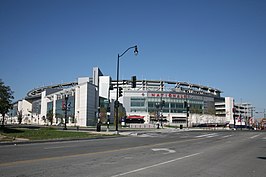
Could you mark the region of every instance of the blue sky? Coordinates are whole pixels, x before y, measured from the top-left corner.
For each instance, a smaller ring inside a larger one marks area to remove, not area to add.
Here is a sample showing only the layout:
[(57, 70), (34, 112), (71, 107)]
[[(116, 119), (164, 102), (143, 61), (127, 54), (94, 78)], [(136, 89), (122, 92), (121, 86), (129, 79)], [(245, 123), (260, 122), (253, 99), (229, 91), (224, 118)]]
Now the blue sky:
[(182, 81), (214, 87), (223, 91), (222, 95), (234, 97), (237, 102), (248, 102), (253, 104), (260, 113), (266, 108), (265, 78), (266, 74), (265, 66), (266, 62), (266, 1), (262, 0), (151, 0), (13, 0), (0, 0), (0, 59), (1, 63), (0, 78), (14, 90), (15, 99), (22, 99), (30, 89), (46, 85), (75, 81), (79, 76), (92, 76), (92, 67), (99, 66), (105, 75), (111, 75), (115, 80), (116, 72), (116, 62), (118, 53), (120, 54), (130, 46), (138, 45), (140, 54), (136, 57), (130, 52), (123, 56), (120, 63), (120, 79), (130, 79), (132, 75), (136, 75), (138, 79), (148, 79)]

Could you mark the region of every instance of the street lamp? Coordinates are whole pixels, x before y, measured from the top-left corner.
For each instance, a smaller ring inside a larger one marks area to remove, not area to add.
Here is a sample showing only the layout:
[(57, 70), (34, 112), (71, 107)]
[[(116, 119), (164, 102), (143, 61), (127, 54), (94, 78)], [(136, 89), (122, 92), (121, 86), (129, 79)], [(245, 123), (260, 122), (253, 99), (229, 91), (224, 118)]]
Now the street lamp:
[(137, 45), (130, 47), (126, 50), (120, 55), (118, 53), (117, 64), (117, 80), (116, 87), (117, 85), (116, 95), (115, 108), (116, 114), (115, 119), (116, 117), (116, 134), (120, 134), (118, 132), (118, 110), (119, 104), (118, 100), (119, 90), (118, 86), (119, 76), (119, 63), (120, 59), (125, 53), (131, 49), (134, 49), (134, 54), (137, 55), (138, 53)]
[[(186, 110), (186, 125), (187, 123), (186, 127), (187, 125), (187, 129), (189, 125), (188, 124), (189, 113), (189, 109), (190, 105), (189, 106), (188, 102), (189, 101), (184, 101), (184, 107)], [(185, 99), (187, 100), (187, 98)]]
[(65, 102), (63, 106), (64, 110), (64, 115), (65, 113), (64, 117), (65, 119), (64, 123), (64, 127), (63, 130), (67, 130), (66, 122), (67, 120), (67, 112), (68, 98), (68, 93), (67, 95), (65, 92), (64, 97)]

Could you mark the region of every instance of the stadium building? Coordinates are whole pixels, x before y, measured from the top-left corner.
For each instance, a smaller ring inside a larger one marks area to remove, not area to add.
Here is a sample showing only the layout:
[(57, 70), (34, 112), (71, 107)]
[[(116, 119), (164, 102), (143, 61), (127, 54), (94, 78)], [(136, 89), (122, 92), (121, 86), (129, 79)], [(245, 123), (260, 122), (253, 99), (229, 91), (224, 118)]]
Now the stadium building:
[[(131, 124), (154, 125), (158, 123), (163, 124), (187, 127), (207, 125), (223, 126), (235, 123), (237, 115), (234, 109), (238, 108), (240, 117), (245, 115), (245, 119), (240, 119), (245, 122), (240, 125), (248, 125), (252, 115), (251, 104), (245, 106), (235, 104), (233, 98), (221, 96), (222, 91), (218, 89), (201, 85), (184, 82), (153, 80), (130, 80), (119, 80), (118, 84), (121, 88), (121, 97), (119, 97), (119, 120), (122, 125)], [(47, 124), (51, 123), (57, 125), (66, 122), (68, 126), (95, 126), (98, 121), (105, 123), (109, 121), (114, 123), (114, 108), (116, 97), (117, 82), (109, 76), (105, 76), (98, 67), (94, 67), (92, 77), (84, 77), (78, 78), (76, 82), (65, 83), (42, 87), (29, 91), (26, 98), (15, 103), (7, 121), (13, 121), (13, 123), (18, 123), (18, 117), (21, 117), (22, 123), (33, 124)]]
[[(148, 123), (154, 123), (158, 121), (164, 123), (181, 125), (186, 126), (193, 126), (193, 124), (199, 124), (203, 121), (196, 121), (192, 120), (192, 114), (205, 115), (209, 114), (215, 115), (215, 102), (224, 99), (220, 97), (221, 90), (216, 89), (212, 88), (184, 82), (180, 82), (148, 80), (136, 80), (136, 88), (131, 88), (132, 80), (124, 80), (119, 82), (119, 87), (123, 87), (123, 96), (119, 98), (119, 102), (123, 105), (126, 111), (128, 119), (143, 119), (142, 123), (143, 122)], [(116, 91), (111, 92), (111, 98), (115, 99), (115, 95)], [(115, 85), (116, 81), (113, 81), (112, 84)]]

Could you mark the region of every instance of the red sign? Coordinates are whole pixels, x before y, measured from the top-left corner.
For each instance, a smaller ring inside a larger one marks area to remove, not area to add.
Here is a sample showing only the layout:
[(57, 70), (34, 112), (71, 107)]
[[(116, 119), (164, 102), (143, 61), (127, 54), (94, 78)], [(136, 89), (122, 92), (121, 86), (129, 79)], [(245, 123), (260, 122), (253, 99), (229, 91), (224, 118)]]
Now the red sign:
[(188, 98), (187, 95), (181, 94), (167, 93), (150, 93), (149, 92), (148, 97), (160, 97), (175, 98), (184, 99)]
[(128, 118), (126, 119), (143, 119), (144, 117), (145, 116), (135, 115), (130, 115), (126, 117)]
[(63, 111), (66, 107), (65, 102), (66, 101), (62, 100), (62, 109)]

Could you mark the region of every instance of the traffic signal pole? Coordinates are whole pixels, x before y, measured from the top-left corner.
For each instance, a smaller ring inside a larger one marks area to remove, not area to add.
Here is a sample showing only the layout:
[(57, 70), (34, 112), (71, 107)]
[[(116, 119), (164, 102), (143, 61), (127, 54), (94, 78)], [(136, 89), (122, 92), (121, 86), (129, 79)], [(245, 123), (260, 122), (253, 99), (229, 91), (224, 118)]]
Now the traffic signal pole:
[(115, 109), (116, 117), (115, 115), (116, 122), (115, 120), (116, 124), (116, 128), (115, 130), (117, 135), (118, 133), (119, 135), (118, 128), (118, 109), (119, 105), (118, 103), (119, 89), (118, 84), (119, 80), (118, 82), (119, 78), (119, 61), (120, 57), (118, 53), (117, 64), (117, 76), (116, 80), (117, 78), (116, 83), (117, 87), (116, 94), (116, 98)]

